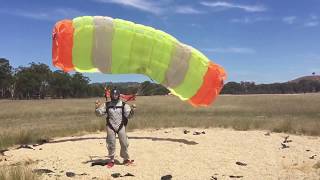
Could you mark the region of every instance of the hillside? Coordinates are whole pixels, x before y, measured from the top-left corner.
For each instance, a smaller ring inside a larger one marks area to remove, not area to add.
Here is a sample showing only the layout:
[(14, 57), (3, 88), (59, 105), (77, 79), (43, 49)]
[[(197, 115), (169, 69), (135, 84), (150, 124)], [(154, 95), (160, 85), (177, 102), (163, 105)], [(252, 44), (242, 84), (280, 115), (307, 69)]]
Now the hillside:
[(304, 80), (307, 81), (316, 81), (320, 82), (320, 75), (315, 75), (313, 76), (306, 76), (300, 77), (290, 81), (289, 82), (295, 83), (299, 83), (299, 82)]

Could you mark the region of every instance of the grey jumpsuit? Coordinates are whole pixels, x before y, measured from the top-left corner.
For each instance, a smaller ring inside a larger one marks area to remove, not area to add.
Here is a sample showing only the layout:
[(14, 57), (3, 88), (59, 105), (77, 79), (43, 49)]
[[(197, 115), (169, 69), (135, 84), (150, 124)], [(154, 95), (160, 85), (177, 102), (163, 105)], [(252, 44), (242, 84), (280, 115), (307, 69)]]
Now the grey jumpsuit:
[[(119, 130), (122, 120), (122, 108), (108, 108), (109, 112), (109, 118), (107, 111), (106, 105), (105, 102), (102, 106), (98, 107), (95, 111), (97, 116), (101, 116), (105, 115), (109, 120), (110, 124), (113, 128), (115, 130), (112, 130), (107, 124), (107, 136), (106, 140), (109, 158), (114, 159), (116, 146), (116, 135), (117, 133), (114, 131), (118, 131), (118, 135), (119, 140), (121, 148), (120, 149), (120, 157), (121, 157), (126, 160), (130, 158), (128, 152), (128, 145), (129, 147), (128, 139), (126, 133), (126, 127), (124, 126)], [(129, 105), (125, 103), (124, 110), (124, 115), (127, 119), (131, 118), (131, 109)], [(122, 105), (122, 101), (120, 100), (117, 102), (112, 102), (112, 101), (107, 105), (112, 107), (117, 106), (121, 107)]]

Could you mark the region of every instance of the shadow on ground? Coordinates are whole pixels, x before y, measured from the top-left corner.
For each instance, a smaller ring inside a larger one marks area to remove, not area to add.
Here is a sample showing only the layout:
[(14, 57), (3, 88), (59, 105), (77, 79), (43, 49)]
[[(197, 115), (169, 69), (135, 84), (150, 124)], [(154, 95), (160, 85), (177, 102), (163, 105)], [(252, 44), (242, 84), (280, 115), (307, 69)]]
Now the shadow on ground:
[[(181, 143), (188, 145), (194, 145), (198, 144), (197, 142), (184, 139), (167, 138), (149, 137), (129, 137), (129, 139), (147, 140), (158, 141), (168, 141), (172, 142)], [(50, 141), (47, 143), (60, 143), (67, 142), (72, 141), (70, 142), (79, 141), (89, 140), (98, 139), (106, 139), (102, 137), (88, 137), (86, 138), (73, 138), (60, 140)]]

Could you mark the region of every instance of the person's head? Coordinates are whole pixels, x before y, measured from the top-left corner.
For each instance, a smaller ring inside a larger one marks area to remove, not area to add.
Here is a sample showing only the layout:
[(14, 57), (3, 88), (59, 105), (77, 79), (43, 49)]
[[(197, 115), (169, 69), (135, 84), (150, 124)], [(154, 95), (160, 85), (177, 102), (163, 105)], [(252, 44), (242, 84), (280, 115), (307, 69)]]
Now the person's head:
[(111, 102), (112, 101), (114, 101), (115, 102), (119, 100), (120, 98), (120, 92), (117, 88), (113, 88), (110, 93)]

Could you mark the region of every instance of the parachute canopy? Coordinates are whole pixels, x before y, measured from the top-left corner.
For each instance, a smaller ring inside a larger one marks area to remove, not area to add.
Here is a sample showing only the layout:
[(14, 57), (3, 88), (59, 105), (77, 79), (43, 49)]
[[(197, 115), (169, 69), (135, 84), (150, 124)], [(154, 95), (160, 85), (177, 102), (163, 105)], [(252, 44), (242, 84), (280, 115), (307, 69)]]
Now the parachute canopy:
[(226, 78), (226, 74), (223, 68), (209, 60), (206, 56), (194, 48), (180, 42), (172, 36), (162, 31), (146, 26), (128, 21), (99, 16), (85, 16), (75, 18), (72, 20), (64, 20), (57, 22), (53, 29), (52, 54), (52, 60), (54, 65), (66, 72), (72, 71), (85, 72), (99, 72), (109, 74), (143, 74), (147, 76), (168, 88), (173, 94), (195, 106), (206, 106), (212, 103), (223, 87), (223, 82)]

